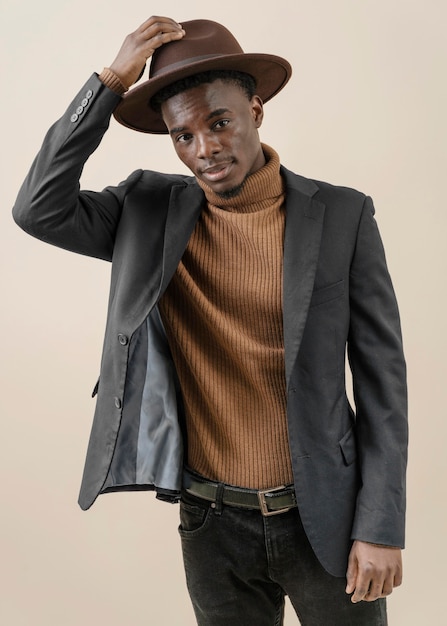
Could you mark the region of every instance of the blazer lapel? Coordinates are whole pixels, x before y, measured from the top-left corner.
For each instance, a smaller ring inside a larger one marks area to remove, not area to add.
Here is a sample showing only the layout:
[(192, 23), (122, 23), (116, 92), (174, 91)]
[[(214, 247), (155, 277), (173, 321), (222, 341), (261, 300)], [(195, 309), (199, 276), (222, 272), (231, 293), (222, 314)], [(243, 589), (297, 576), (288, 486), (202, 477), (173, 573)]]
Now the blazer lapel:
[(282, 173), (285, 178), (287, 187), (286, 196), (286, 220), (284, 250), (283, 309), (286, 382), (288, 387), (293, 367), (297, 356), (307, 316), (313, 289), (320, 247), (325, 205), (311, 197), (319, 190), (316, 184), (309, 180), (295, 175), (282, 167)]
[(184, 186), (176, 186), (172, 189), (167, 217), (163, 250), (162, 275), (159, 297), (163, 294), (179, 263), (201, 212), (204, 200), (204, 194), (198, 185), (192, 182)]

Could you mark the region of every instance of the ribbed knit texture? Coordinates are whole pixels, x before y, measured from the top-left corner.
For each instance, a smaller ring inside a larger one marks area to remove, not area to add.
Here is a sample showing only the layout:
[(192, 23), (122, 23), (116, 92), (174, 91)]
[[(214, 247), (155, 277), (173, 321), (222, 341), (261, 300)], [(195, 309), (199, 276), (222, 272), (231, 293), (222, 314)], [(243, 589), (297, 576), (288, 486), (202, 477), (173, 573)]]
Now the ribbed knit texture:
[(293, 482), (287, 433), (282, 312), (282, 289), (283, 243), (285, 219), (283, 185), (279, 170), (279, 157), (270, 147), (263, 146), (267, 164), (248, 178), (241, 193), (231, 200), (223, 200), (199, 180), (208, 201), (197, 224), (181, 262), (160, 304), (160, 308), (180, 380), (185, 404), (188, 441), (187, 462), (189, 467), (205, 477), (238, 486), (259, 489), (272, 487)]
[(104, 85), (119, 95), (123, 95), (127, 91), (127, 87), (123, 84), (118, 76), (109, 68), (104, 68), (98, 77)]

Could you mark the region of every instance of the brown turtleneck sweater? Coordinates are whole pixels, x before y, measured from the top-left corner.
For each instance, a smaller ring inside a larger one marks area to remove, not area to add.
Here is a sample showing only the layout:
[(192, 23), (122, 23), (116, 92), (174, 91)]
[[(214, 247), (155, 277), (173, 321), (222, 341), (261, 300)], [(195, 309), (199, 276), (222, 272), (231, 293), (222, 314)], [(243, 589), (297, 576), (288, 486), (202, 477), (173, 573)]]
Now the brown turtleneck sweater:
[(248, 178), (241, 193), (230, 200), (223, 200), (202, 182), (198, 181), (205, 193), (207, 202), (175, 274), (159, 306), (183, 392), (188, 440), (187, 463), (190, 468), (207, 478), (242, 487), (263, 489), (293, 482), (287, 433), (282, 306), (283, 241), (285, 220), (283, 183), (280, 175), (278, 155), (268, 146), (263, 146), (267, 164)]

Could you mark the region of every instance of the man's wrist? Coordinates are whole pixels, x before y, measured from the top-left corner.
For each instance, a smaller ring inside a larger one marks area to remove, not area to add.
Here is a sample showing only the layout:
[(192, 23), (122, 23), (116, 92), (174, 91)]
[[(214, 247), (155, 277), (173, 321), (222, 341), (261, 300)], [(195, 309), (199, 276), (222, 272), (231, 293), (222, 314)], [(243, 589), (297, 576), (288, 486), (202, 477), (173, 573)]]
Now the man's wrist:
[(374, 547), (392, 549), (396, 550), (400, 550), (402, 549), (398, 546), (394, 546), (372, 542), (366, 541), (360, 541), (363, 543), (374, 546)]
[(105, 67), (99, 75), (99, 80), (107, 87), (115, 93), (119, 95), (123, 95), (128, 89), (121, 81), (119, 77), (109, 68)]

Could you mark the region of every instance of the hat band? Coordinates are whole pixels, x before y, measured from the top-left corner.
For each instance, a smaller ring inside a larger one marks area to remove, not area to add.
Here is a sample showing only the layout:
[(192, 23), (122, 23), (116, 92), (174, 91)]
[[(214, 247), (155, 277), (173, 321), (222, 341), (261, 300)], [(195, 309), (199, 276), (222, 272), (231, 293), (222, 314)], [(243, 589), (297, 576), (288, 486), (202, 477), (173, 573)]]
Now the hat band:
[[(188, 66), (195, 63), (200, 62), (204, 60), (213, 58), (217, 60), (227, 56), (232, 56), (234, 55), (222, 54), (211, 54), (207, 55), (203, 55), (194, 57), (190, 57), (184, 60), (165, 66), (163, 69), (155, 71), (149, 78), (155, 78), (175, 71), (180, 68)], [(243, 53), (234, 53), (236, 56)]]

